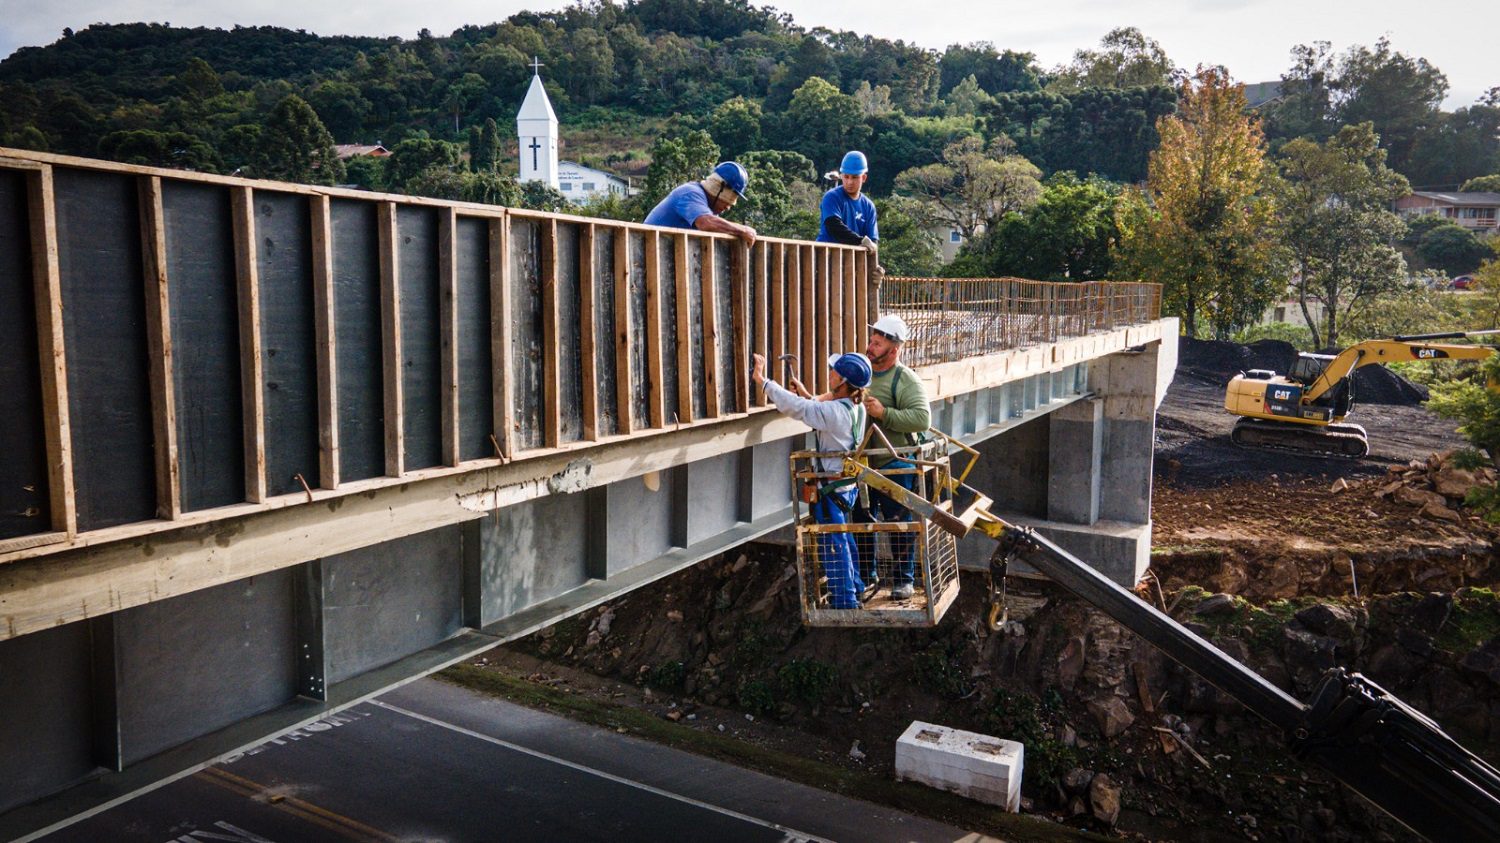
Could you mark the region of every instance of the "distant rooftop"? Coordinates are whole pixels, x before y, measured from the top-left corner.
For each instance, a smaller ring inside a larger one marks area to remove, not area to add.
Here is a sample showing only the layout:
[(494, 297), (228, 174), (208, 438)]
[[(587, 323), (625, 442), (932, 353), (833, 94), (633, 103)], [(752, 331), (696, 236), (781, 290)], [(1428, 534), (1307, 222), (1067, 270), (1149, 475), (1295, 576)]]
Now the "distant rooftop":
[(365, 156), (383, 157), (391, 154), (383, 145), (340, 144), (335, 146), (337, 157), (342, 160), (354, 157)]
[(1500, 193), (1492, 192), (1448, 192), (1414, 191), (1411, 195), (1457, 206), (1480, 206), (1485, 207), (1500, 206)]

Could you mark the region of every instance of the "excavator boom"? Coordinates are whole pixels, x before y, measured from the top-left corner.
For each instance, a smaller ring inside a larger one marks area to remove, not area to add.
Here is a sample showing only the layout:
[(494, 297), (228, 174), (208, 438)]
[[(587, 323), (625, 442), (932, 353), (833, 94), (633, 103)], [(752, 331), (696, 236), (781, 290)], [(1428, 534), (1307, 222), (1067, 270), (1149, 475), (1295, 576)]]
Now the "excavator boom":
[[(1314, 691), (1312, 704), (1304, 704), (1035, 531), (1009, 523), (989, 511), (990, 500), (957, 479), (949, 491), (974, 497), (963, 513), (955, 515), (910, 492), (854, 455), (845, 459), (844, 474), (906, 506), (912, 512), (960, 538), (975, 529), (998, 542), (988, 575), (1002, 578), (1011, 553), (1018, 553), (1046, 577), (1099, 609), (1282, 731), (1292, 754), (1325, 770), (1417, 833), (1432, 840), (1500, 840), (1500, 771), (1458, 744), (1433, 722), (1361, 675), (1335, 668), (1328, 671)], [(990, 612), (991, 629), (1002, 606), (994, 606)], [(991, 584), (991, 600), (1000, 594)]]

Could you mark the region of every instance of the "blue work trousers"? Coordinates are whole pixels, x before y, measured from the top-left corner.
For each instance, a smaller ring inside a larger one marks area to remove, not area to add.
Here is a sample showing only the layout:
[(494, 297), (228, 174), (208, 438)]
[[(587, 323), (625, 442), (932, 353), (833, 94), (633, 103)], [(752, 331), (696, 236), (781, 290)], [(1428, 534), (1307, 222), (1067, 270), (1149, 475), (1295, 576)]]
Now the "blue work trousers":
[[(827, 580), (830, 607), (834, 609), (860, 609), (859, 596), (865, 587), (858, 573), (853, 537), (846, 532), (818, 534), (818, 554), (823, 566), (823, 574)], [(812, 507), (813, 519), (820, 524), (847, 524), (854, 504), (855, 492), (852, 488), (833, 490), (825, 492)]]
[[(853, 516), (854, 523), (871, 523), (877, 520), (888, 523), (907, 522), (914, 520), (911, 511), (886, 495), (871, 488), (869, 495), (869, 509), (857, 503)], [(893, 585), (914, 584), (915, 574), (915, 535), (910, 532), (889, 533), (893, 565)], [(860, 573), (864, 580), (872, 582), (876, 579), (876, 550), (875, 533), (859, 534), (856, 539)], [(917, 474), (896, 474), (890, 478), (909, 491), (915, 491)], [(911, 468), (914, 464), (899, 459), (881, 468)]]

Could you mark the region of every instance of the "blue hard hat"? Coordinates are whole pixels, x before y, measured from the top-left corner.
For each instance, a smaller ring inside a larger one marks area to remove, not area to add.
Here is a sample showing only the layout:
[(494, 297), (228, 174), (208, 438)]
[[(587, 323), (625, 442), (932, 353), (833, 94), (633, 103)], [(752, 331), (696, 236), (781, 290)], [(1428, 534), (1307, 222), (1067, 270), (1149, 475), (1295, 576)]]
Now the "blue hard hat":
[(717, 175), (721, 177), (727, 186), (742, 197), (746, 196), (746, 190), (748, 186), (748, 174), (745, 168), (737, 162), (728, 161), (717, 164), (713, 171)]
[(828, 362), (829, 367), (840, 375), (852, 388), (866, 388), (872, 380), (873, 372), (871, 364), (866, 355), (851, 352), (847, 353), (830, 355)]
[(849, 151), (843, 158), (840, 167), (840, 173), (848, 175), (858, 175), (865, 174), (868, 169), (868, 164), (865, 154), (859, 151)]

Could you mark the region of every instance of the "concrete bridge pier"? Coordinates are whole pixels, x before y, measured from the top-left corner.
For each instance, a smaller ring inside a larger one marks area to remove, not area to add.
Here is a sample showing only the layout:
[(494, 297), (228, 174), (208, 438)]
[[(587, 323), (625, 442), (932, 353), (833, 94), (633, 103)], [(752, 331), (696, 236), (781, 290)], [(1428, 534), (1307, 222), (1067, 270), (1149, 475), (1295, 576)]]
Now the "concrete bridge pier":
[[(1087, 364), (1085, 388), (1063, 398), (1065, 404), (977, 443), (982, 456), (969, 482), (995, 500), (994, 512), (1012, 522), (1034, 528), (1126, 588), (1135, 586), (1149, 566), (1151, 543), (1150, 523), (1155, 413), (1176, 367), (1177, 344), (1174, 331), (1163, 339), (1095, 359)], [(986, 537), (972, 536), (961, 542), (960, 561), (964, 567), (984, 568), (995, 544)], [(1023, 563), (1011, 569), (1023, 573), (1034, 570)]]

